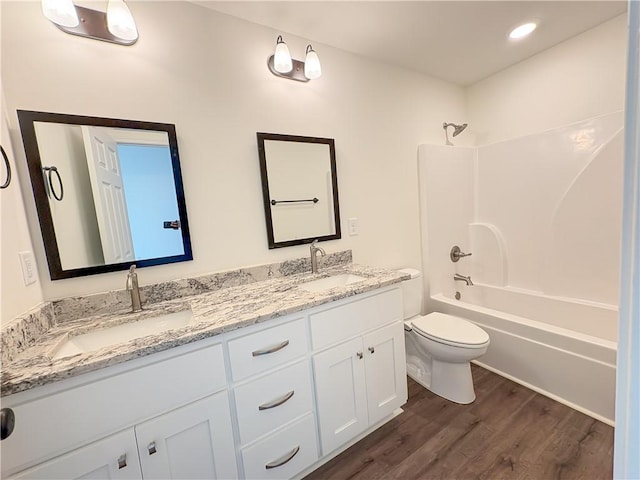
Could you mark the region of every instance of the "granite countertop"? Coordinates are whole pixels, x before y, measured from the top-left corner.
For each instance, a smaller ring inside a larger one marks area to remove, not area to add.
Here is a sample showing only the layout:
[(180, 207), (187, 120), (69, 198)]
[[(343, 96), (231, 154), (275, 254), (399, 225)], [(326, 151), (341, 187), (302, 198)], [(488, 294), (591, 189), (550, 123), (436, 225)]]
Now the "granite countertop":
[[(203, 294), (153, 304), (141, 312), (134, 313), (123, 311), (93, 316), (65, 322), (53, 326), (32, 346), (21, 353), (13, 361), (2, 366), (1, 395), (5, 396), (110, 366), (262, 322), (400, 282), (410, 277), (400, 272), (351, 264), (324, 269), (318, 274), (303, 273), (226, 288)], [(51, 358), (57, 347), (68, 337), (168, 313), (178, 312), (191, 309), (193, 320), (183, 327), (137, 338), (127, 342), (109, 346), (94, 351), (56, 359)], [(316, 292), (305, 291), (300, 285), (321, 278), (344, 273), (362, 276), (366, 279), (355, 283)]]

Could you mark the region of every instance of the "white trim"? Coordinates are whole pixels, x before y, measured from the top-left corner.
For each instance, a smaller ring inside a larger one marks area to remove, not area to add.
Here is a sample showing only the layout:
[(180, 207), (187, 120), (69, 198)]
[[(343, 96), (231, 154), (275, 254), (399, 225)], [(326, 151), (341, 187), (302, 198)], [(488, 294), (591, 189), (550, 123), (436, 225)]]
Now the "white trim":
[(639, 78), (640, 72), (640, 3), (636, 1), (629, 1), (628, 24), (629, 22), (625, 132), (624, 201), (621, 264), (621, 286), (618, 345), (616, 404), (616, 424), (614, 446), (614, 479), (640, 479), (640, 396), (640, 330), (640, 208), (638, 204), (640, 200), (640, 104), (639, 100), (640, 88)]

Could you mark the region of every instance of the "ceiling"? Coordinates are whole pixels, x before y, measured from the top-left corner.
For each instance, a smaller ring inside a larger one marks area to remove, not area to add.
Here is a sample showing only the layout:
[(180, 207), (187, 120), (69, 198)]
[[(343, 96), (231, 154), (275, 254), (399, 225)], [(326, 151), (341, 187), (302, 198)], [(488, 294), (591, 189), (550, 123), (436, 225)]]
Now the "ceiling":
[[(367, 57), (385, 63), (417, 71), (464, 86), (470, 85), (518, 62), (625, 12), (627, 1), (519, 1), (449, 1), (196, 1), (199, 5), (275, 29), (284, 35), (288, 33)], [(512, 28), (530, 19), (536, 19), (540, 26), (530, 37), (517, 41), (508, 40), (507, 35)], [(317, 48), (321, 59), (321, 48)]]

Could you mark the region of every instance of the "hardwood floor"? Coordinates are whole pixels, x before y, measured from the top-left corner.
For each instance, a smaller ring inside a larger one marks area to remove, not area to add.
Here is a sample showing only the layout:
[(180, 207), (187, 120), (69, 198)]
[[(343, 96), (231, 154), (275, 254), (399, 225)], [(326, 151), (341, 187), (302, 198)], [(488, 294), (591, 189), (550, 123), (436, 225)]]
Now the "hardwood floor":
[(469, 405), (459, 405), (439, 398), (409, 378), (409, 400), (403, 408), (405, 412), (380, 428), (305, 478), (305, 480), (328, 479), (354, 479), (358, 480), (387, 479), (524, 479), (528, 480), (569, 479), (591, 480), (612, 478), (613, 428), (491, 372), (473, 365), (473, 371), (477, 400)]

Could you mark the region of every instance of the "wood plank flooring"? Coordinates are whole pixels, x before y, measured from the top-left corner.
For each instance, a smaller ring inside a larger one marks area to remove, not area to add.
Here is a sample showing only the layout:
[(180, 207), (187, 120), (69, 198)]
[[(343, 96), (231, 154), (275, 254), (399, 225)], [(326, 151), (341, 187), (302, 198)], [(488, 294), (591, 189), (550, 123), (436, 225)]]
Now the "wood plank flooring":
[(613, 450), (613, 428), (489, 371), (472, 365), (477, 400), (469, 405), (458, 405), (440, 398), (409, 379), (409, 398), (403, 413), (306, 477), (305, 480), (331, 479), (342, 480), (404, 479), (515, 479), (532, 480), (565, 479), (595, 480), (612, 478)]

